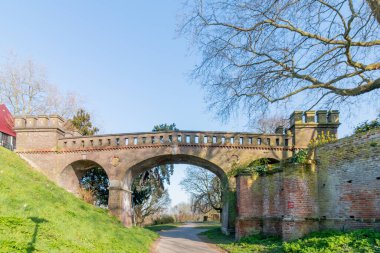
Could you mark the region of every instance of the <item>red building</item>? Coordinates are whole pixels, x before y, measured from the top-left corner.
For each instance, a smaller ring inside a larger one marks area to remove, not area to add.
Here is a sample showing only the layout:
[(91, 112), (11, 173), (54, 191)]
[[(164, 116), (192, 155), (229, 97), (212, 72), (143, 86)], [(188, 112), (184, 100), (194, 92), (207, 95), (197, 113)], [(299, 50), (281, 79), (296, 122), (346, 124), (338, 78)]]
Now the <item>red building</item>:
[(13, 150), (15, 146), (15, 140), (16, 134), (13, 130), (14, 124), (13, 116), (4, 104), (0, 104), (0, 146), (6, 147), (7, 148)]

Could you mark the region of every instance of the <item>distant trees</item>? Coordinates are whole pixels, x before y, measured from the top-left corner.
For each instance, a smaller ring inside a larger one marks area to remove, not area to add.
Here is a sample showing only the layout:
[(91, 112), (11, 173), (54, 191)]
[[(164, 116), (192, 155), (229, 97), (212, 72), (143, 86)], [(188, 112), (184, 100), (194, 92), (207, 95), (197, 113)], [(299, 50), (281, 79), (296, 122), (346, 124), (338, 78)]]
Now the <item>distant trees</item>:
[(192, 208), (194, 212), (208, 213), (212, 210), (215, 210), (221, 213), (223, 205), (222, 200), (222, 191), (220, 179), (216, 175), (209, 171), (205, 169), (199, 167), (193, 166), (189, 166), (186, 170), (186, 175), (184, 179), (180, 183), (184, 190), (188, 191), (191, 195), (191, 202)]
[(263, 117), (259, 118), (253, 127), (256, 130), (260, 133), (275, 133), (276, 129), (281, 126), (282, 126), (285, 128), (287, 128), (289, 124), (288, 119), (285, 118), (285, 117), (274, 115), (275, 116)]
[(15, 55), (10, 55), (5, 63), (0, 66), (0, 103), (5, 103), (13, 115), (42, 114), (58, 114), (66, 118), (72, 117), (79, 107), (79, 100), (77, 95), (73, 93), (68, 93), (64, 94), (55, 86), (50, 83), (49, 82), (46, 76), (46, 71), (40, 66), (30, 59), (21, 62)]
[(207, 98), (211, 107), (217, 110), (219, 115), (225, 118), (242, 107), (249, 117), (256, 117), (273, 105), (282, 105), (292, 99), (304, 98), (303, 105), (311, 108), (319, 104), (329, 107), (352, 100), (364, 94), (373, 94), (373, 101), (378, 102), (380, 83), (380, 0), (271, 0), (267, 1), (249, 0), (230, 1), (226, 0), (189, 0), (185, 10), (186, 14), (180, 31), (191, 38), (196, 44), (202, 55), (202, 59), (193, 72), (193, 77), (201, 83), (208, 93)]

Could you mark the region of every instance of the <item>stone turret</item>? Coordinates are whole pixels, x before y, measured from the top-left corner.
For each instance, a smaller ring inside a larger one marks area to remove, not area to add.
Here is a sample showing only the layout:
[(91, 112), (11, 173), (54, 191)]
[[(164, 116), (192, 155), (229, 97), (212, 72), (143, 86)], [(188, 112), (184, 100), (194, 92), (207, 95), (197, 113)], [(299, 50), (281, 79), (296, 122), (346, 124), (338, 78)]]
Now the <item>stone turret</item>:
[(320, 134), (329, 132), (332, 136), (333, 135), (337, 137), (337, 130), (340, 124), (339, 121), (339, 111), (335, 110), (330, 111), (322, 110), (316, 111), (296, 111), (291, 114), (290, 119), (290, 130), (293, 134), (293, 145), (298, 148), (303, 148), (307, 147), (311, 140), (316, 137)]
[(15, 116), (15, 126), (14, 130), (17, 134), (16, 145), (17, 151), (24, 151), (36, 149), (47, 150), (55, 150), (57, 146), (58, 139), (65, 136), (65, 132), (64, 128), (65, 120), (61, 117), (57, 115), (52, 115), (48, 116), (44, 115), (38, 116)]

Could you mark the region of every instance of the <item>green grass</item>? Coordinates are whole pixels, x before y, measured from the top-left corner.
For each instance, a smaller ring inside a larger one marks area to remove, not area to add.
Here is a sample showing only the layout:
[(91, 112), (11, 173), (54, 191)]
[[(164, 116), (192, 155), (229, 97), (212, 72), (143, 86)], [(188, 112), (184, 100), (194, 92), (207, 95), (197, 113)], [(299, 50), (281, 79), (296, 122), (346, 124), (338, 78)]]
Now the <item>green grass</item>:
[(56, 185), (39, 173), (34, 171), (21, 159), (13, 152), (0, 148), (0, 252), (89, 252), (93, 253), (98, 252), (148, 252), (151, 244), (158, 236), (156, 233), (142, 228), (126, 228), (106, 210), (94, 207), (80, 200)]
[(233, 236), (226, 236), (220, 232), (220, 230), (216, 228), (200, 233), (205, 236), (209, 239), (209, 240), (228, 252), (233, 253), (263, 252), (278, 253), (282, 252), (291, 253), (321, 253), (344, 252), (356, 253), (362, 252), (371, 253), (380, 252), (380, 233), (370, 230), (358, 230), (350, 232), (327, 231), (311, 233), (310, 235), (304, 238), (290, 242), (283, 242), (277, 238), (273, 237), (264, 237), (259, 235), (246, 237), (236, 243)]
[(201, 222), (197, 224), (197, 228), (202, 229), (209, 229), (207, 230), (215, 229), (219, 229), (219, 231), (221, 226), (220, 222), (209, 221), (207, 222)]

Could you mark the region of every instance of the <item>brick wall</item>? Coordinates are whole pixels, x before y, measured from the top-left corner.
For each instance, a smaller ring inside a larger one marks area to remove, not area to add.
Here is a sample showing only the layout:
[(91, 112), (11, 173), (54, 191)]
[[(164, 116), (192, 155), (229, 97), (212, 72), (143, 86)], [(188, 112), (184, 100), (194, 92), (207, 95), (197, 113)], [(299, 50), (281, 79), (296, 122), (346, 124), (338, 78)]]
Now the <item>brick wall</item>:
[(314, 231), (325, 229), (334, 229), (345, 230), (359, 228), (371, 228), (380, 229), (380, 130), (365, 133), (342, 139), (336, 142), (317, 148), (315, 155), (316, 165), (290, 165), (284, 166), (283, 171), (263, 176), (241, 175), (236, 178), (237, 182), (238, 216), (236, 226), (236, 237), (240, 238), (253, 233), (262, 233), (270, 235), (277, 235), (286, 240), (296, 239)]
[(360, 134), (339, 140), (339, 142), (326, 145), (317, 149), (316, 154), (316, 158), (318, 165), (318, 183), (320, 216), (323, 220), (320, 222), (321, 228), (330, 228), (344, 230), (358, 228), (365, 228), (372, 227), (380, 229), (380, 130)]

